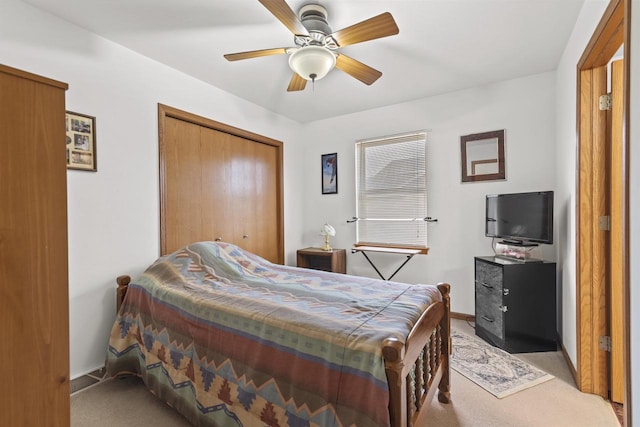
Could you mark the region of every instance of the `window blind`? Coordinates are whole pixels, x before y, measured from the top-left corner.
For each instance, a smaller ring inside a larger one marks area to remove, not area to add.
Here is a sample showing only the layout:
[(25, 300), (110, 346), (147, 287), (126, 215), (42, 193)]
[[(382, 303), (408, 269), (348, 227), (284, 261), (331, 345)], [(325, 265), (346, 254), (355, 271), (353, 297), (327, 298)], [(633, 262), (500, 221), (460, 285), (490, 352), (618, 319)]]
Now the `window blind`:
[(356, 141), (356, 194), (357, 238), (358, 244), (373, 244), (387, 246), (403, 246), (427, 248), (427, 224), (424, 219), (427, 215), (427, 173), (426, 130), (374, 139)]

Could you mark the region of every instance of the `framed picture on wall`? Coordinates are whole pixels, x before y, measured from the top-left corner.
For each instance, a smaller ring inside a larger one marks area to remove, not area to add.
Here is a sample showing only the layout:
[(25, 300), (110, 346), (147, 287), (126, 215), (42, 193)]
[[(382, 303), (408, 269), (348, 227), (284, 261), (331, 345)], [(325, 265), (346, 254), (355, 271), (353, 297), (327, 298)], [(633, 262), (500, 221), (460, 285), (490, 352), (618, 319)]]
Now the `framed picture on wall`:
[(338, 194), (338, 170), (337, 153), (332, 153), (330, 154), (324, 154), (321, 156), (322, 164), (321, 168), (322, 172), (322, 194)]
[(91, 171), (97, 171), (96, 144), (96, 132), (95, 125), (96, 121), (95, 117), (85, 115), (78, 113), (66, 111), (66, 149), (67, 169), (71, 169)]
[(502, 180), (506, 179), (505, 170), (505, 129), (488, 132), (466, 135), (460, 137), (461, 149), (461, 160), (462, 182), (474, 182), (496, 180)]

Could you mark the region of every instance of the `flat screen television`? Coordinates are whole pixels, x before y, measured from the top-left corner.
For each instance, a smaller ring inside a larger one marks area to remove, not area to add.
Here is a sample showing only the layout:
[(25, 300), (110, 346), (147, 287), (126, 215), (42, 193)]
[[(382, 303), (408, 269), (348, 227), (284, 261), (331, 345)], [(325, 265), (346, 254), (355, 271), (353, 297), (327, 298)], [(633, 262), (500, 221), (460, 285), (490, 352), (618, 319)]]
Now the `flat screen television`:
[(503, 194), (492, 194), (486, 196), (486, 213), (485, 236), (504, 239), (504, 243), (511, 245), (518, 245), (553, 244), (553, 206), (554, 202), (553, 191), (543, 191), (541, 192), (534, 192)]

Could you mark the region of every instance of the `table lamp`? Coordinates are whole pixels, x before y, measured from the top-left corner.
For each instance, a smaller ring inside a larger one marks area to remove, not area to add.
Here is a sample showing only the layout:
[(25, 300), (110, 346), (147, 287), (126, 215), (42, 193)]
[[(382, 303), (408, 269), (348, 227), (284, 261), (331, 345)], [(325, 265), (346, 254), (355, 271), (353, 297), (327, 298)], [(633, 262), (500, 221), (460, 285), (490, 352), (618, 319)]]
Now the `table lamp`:
[(336, 232), (333, 226), (330, 225), (326, 223), (322, 226), (320, 233), (325, 236), (325, 244), (323, 248), (322, 249), (326, 251), (332, 251), (332, 247), (329, 244), (330, 235), (331, 236), (335, 236)]

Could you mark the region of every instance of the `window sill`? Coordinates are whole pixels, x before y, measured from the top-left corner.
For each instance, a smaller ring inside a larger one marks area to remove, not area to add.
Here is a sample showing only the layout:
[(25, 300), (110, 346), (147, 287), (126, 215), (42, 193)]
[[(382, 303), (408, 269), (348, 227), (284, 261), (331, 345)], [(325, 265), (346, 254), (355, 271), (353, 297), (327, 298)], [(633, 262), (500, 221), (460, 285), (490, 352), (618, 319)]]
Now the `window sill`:
[(423, 254), (427, 254), (430, 248), (426, 247), (405, 245), (387, 245), (361, 242), (354, 244), (353, 251), (363, 251), (380, 252), (401, 254), (412, 255)]

